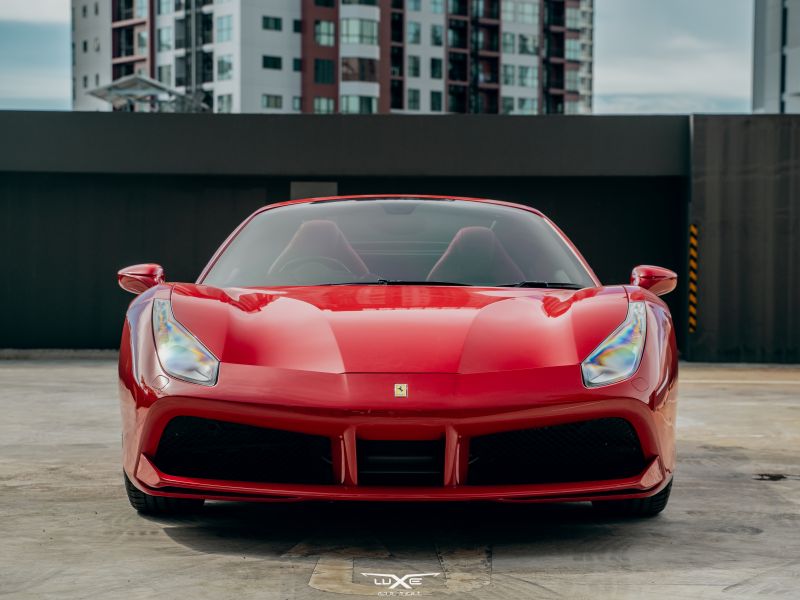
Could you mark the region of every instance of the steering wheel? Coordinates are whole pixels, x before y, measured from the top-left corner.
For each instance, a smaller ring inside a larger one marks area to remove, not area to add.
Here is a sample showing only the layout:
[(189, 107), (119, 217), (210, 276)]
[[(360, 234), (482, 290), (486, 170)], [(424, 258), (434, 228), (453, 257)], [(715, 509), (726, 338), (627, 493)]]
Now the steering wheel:
[(289, 271), (296, 271), (303, 266), (309, 264), (316, 264), (325, 266), (332, 271), (352, 274), (353, 272), (343, 263), (337, 259), (323, 256), (305, 256), (288, 260), (280, 269), (279, 272), (282, 273)]

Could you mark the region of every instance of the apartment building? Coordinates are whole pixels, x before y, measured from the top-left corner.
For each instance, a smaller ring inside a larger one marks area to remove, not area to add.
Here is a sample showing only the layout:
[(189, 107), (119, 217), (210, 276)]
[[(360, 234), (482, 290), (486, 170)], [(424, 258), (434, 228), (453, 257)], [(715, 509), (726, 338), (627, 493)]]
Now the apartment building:
[(800, 0), (755, 0), (753, 60), (752, 102), (753, 112), (777, 114), (800, 113)]
[(110, 110), (110, 105), (90, 95), (93, 90), (134, 74), (147, 77), (196, 100), (215, 112), (258, 113), (475, 113), (502, 114), (590, 113), (592, 105), (593, 0), (72, 0), (73, 28), (73, 105), (76, 110)]

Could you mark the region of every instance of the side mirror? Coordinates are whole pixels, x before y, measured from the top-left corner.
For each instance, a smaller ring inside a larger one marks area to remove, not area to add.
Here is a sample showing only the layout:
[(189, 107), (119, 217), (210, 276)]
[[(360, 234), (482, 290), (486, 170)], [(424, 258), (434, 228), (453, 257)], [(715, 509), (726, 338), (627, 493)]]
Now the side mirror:
[(631, 284), (646, 289), (659, 296), (662, 296), (674, 290), (677, 285), (677, 274), (670, 270), (660, 267), (648, 265), (641, 265), (634, 268), (631, 275)]
[(162, 267), (157, 264), (140, 264), (124, 268), (118, 272), (117, 276), (120, 287), (125, 290), (134, 294), (140, 294), (148, 289), (164, 282), (164, 272)]

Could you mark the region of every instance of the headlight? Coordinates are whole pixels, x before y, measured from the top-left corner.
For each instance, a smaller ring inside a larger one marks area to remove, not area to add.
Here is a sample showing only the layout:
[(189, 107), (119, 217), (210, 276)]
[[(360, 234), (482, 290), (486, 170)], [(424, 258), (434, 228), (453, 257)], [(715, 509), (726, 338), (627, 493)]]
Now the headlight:
[(598, 346), (581, 365), (582, 374), (584, 383), (587, 387), (603, 386), (622, 381), (632, 376), (638, 368), (643, 353), (646, 330), (646, 308), (644, 302), (630, 302), (627, 317), (620, 327)]
[(158, 357), (162, 367), (166, 372), (176, 378), (190, 382), (205, 385), (215, 385), (217, 378), (219, 361), (209, 350), (175, 319), (172, 313), (170, 301), (158, 299), (153, 302), (153, 329)]

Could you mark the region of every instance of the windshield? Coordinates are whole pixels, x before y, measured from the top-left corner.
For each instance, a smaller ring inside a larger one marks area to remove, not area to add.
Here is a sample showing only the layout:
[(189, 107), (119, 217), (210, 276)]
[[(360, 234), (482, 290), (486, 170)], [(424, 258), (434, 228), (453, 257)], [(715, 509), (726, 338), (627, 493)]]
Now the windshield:
[(204, 278), (203, 283), (219, 287), (257, 287), (397, 283), (497, 286), (537, 282), (589, 287), (595, 285), (587, 271), (553, 228), (538, 214), (516, 208), (469, 201), (402, 198), (378, 198), (312, 202), (286, 206), (258, 213), (235, 237)]

